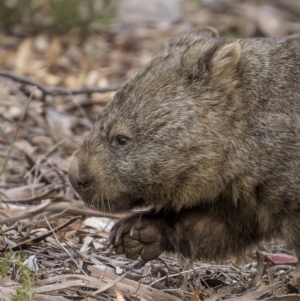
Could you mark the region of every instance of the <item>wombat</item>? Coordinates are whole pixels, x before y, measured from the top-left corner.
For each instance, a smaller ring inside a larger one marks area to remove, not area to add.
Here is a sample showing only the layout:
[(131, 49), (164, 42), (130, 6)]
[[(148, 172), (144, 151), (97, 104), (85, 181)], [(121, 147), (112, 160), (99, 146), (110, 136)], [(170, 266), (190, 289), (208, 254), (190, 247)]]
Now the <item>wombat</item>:
[(155, 259), (164, 251), (178, 253), (192, 259), (224, 259), (231, 255), (236, 255), (263, 240), (274, 238), (283, 238), (294, 247), (297, 257), (300, 256), (300, 34), (279, 38), (228, 39), (221, 37), (212, 28), (178, 36), (171, 40), (163, 51), (127, 81), (104, 110), (90, 133), (85, 139), (69, 170), (70, 182), (88, 206), (107, 212), (123, 212), (135, 208), (148, 208), (148, 211), (136, 213), (118, 222), (111, 232), (110, 241), (118, 254), (125, 253), (127, 257), (134, 259), (140, 257), (145, 260)]

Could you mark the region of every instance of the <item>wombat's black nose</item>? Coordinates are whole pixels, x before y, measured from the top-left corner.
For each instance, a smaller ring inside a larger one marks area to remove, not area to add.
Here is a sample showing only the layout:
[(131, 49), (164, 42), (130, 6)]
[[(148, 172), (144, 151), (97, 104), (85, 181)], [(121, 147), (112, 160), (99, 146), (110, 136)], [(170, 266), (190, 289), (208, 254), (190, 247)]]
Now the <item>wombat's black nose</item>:
[(90, 182), (88, 178), (81, 173), (83, 172), (79, 172), (79, 161), (77, 157), (75, 157), (72, 162), (69, 168), (68, 173), (69, 180), (74, 189), (87, 185)]

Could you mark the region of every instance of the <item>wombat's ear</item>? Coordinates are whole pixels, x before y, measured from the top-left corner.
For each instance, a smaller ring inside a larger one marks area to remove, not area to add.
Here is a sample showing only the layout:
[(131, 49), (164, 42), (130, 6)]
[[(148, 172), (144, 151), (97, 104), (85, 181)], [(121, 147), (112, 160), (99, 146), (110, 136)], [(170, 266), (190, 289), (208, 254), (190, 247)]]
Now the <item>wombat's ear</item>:
[(239, 42), (230, 42), (222, 45), (217, 48), (213, 54), (210, 61), (208, 65), (209, 71), (214, 78), (219, 80), (221, 76), (224, 79), (229, 76), (235, 75), (237, 73), (241, 55), (241, 48)]
[(197, 31), (194, 32), (201, 36), (206, 37), (214, 38), (219, 36), (219, 32), (215, 28), (207, 26), (208, 27), (205, 27)]

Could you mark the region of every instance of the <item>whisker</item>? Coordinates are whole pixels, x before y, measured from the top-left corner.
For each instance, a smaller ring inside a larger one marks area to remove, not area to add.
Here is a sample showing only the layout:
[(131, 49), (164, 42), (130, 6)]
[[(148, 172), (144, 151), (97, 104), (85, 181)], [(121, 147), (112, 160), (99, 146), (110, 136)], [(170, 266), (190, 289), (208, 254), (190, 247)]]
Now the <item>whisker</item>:
[(94, 209), (97, 209), (97, 198), (96, 193), (93, 197), (93, 204), (92, 204)]
[[(110, 200), (108, 201), (111, 203), (112, 209), (112, 214), (115, 210), (114, 207), (115, 209), (114, 204), (111, 200)], [(108, 197), (108, 199), (109, 199), (109, 198)]]
[(103, 196), (101, 193), (101, 207), (102, 211), (101, 209), (102, 213), (104, 210), (103, 211), (104, 207), (104, 203)]

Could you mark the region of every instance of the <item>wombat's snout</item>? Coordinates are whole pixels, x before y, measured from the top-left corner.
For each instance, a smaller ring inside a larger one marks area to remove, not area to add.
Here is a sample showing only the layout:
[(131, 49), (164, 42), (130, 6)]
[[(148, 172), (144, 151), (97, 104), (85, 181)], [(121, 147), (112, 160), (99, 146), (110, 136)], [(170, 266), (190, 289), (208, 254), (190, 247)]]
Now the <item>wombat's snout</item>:
[(88, 183), (89, 185), (90, 179), (83, 173), (79, 171), (79, 161), (77, 157), (75, 157), (72, 162), (69, 168), (68, 173), (69, 180), (71, 184), (76, 191), (81, 188), (84, 188)]

